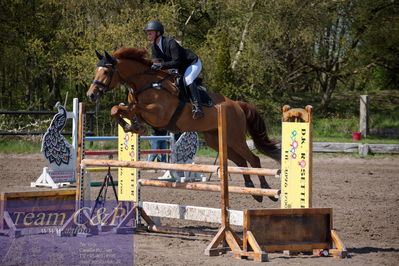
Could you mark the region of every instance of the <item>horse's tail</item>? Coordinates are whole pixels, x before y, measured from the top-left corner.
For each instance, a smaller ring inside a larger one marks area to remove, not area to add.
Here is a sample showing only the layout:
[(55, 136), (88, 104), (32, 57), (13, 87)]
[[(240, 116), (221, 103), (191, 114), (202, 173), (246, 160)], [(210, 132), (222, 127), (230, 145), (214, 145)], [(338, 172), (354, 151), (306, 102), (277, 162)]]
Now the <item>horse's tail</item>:
[(281, 150), (278, 146), (278, 141), (274, 140), (270, 140), (267, 134), (266, 126), (256, 107), (255, 106), (245, 102), (237, 101), (240, 106), (246, 115), (247, 127), (248, 130), (253, 139), (256, 149), (260, 152), (279, 162), (281, 161)]

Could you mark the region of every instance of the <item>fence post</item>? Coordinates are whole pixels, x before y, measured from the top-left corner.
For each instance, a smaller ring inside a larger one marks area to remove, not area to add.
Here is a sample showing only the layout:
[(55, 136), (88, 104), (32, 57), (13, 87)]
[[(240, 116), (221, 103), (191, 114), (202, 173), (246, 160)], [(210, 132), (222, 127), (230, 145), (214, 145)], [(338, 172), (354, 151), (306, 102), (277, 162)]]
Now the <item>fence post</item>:
[(368, 95), (360, 95), (360, 131), (362, 135), (362, 136), (367, 137), (369, 133), (369, 110)]

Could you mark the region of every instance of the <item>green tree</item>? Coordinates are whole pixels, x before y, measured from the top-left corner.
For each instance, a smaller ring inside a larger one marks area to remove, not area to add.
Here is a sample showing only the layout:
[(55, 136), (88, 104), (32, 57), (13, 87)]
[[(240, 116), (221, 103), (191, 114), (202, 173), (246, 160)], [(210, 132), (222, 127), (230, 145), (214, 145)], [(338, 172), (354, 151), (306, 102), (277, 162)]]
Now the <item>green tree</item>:
[(214, 86), (215, 90), (226, 96), (234, 98), (233, 83), (232, 85), (233, 80), (231, 67), (229, 39), (229, 35), (225, 33), (220, 35), (220, 43), (217, 50), (216, 59), (216, 66), (214, 74), (215, 83)]
[[(113, 52), (118, 48), (132, 46), (149, 48), (142, 29), (149, 20), (160, 19), (166, 27), (165, 34), (173, 37), (198, 54), (203, 64), (202, 75), (209, 90), (222, 93), (232, 98), (247, 101), (254, 104), (264, 113), (272, 113), (279, 117), (281, 104), (296, 103), (298, 99), (314, 105), (326, 114), (340, 110), (330, 102), (336, 95), (350, 91), (364, 92), (399, 88), (399, 15), (399, 3), (391, 0), (351, 0), (333, 1), (271, 0), (267, 1), (253, 0), (189, 0), (143, 1), (139, 0), (87, 1), (76, 0), (56, 1), (52, 0), (12, 1), (0, 0), (0, 109), (52, 109), (55, 102), (65, 99), (66, 94), (85, 100), (85, 93), (92, 80), (97, 61), (94, 50)], [(120, 86), (102, 99), (101, 106), (104, 110), (126, 99), (126, 89)], [(108, 115), (104, 114), (104, 122)]]

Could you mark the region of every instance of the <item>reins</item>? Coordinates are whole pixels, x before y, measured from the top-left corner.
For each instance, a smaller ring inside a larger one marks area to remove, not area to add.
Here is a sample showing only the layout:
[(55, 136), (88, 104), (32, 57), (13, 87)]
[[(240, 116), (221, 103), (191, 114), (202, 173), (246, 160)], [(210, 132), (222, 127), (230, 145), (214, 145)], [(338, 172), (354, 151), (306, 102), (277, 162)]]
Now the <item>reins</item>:
[[(174, 93), (170, 90), (161, 84), (166, 80), (176, 77), (176, 73), (172, 73), (172, 74), (157, 70), (147, 69), (139, 73), (134, 74), (124, 81), (116, 68), (114, 64), (108, 64), (102, 66), (110, 69), (110, 71), (107, 75), (107, 81), (103, 82), (97, 80), (93, 80), (93, 84), (101, 86), (102, 90), (99, 91), (100, 96), (105, 94), (109, 90), (110, 90), (109, 86), (115, 73), (118, 73), (122, 84), (128, 89), (130, 94), (132, 94), (137, 104), (138, 102), (138, 96), (143, 93), (153, 88), (163, 89), (172, 94)], [(182, 99), (180, 94), (178, 93), (177, 97), (179, 98), (179, 101), (174, 112), (169, 122), (164, 129), (175, 132), (179, 132), (179, 128), (177, 128), (176, 123), (183, 111), (186, 101)], [(148, 86), (138, 89), (133, 79), (143, 75), (157, 74), (158, 73), (163, 73), (164, 77), (155, 82), (151, 82)], [(129, 85), (133, 83), (133, 87)]]
[[(138, 95), (150, 89), (155, 88), (161, 88), (167, 90), (165, 91), (170, 91), (165, 87), (161, 85), (164, 81), (174, 77), (174, 74), (164, 73), (166, 72), (148, 69), (144, 71), (136, 74), (135, 74), (128, 79), (124, 81), (123, 80), (123, 85), (129, 89), (129, 93), (133, 94), (137, 100)], [(133, 79), (139, 76), (148, 74), (152, 74), (153, 73), (161, 73), (165, 75), (165, 77), (155, 82), (151, 82), (148, 86), (135, 90), (131, 89), (131, 88), (128, 83), (133, 82), (135, 88), (137, 88), (137, 87), (134, 83)]]
[[(124, 85), (128, 88), (130, 93), (134, 96), (136, 102), (138, 102), (138, 96), (148, 90), (154, 88), (158, 88), (163, 89), (171, 93), (167, 88), (161, 84), (166, 80), (176, 76), (176, 74), (172, 74), (161, 71), (158, 71), (149, 69), (142, 72), (136, 74), (131, 77), (126, 81), (124, 81)], [(138, 76), (147, 74), (151, 74), (151, 72), (156, 73), (161, 73), (165, 75), (165, 77), (155, 82), (151, 82), (148, 86), (135, 90), (130, 87), (125, 85), (132, 81), (136, 89), (137, 88), (132, 79)], [(181, 99), (180, 95), (178, 95), (179, 100), (178, 104), (175, 109), (169, 122), (163, 129), (174, 132), (179, 132), (180, 130), (176, 125), (176, 123), (183, 111), (186, 101)]]
[[(150, 69), (146, 69), (145, 71), (138, 73), (135, 74), (126, 80), (122, 80), (122, 82), (121, 82), (124, 86), (128, 88), (129, 92), (130, 93), (134, 95), (137, 100), (137, 96), (142, 93), (152, 88), (159, 88), (157, 87), (167, 90), (165, 91), (169, 91), (166, 87), (162, 86), (163, 81), (169, 79), (175, 75), (176, 74), (172, 74), (166, 73), (162, 71), (158, 71)], [(153, 73), (161, 73), (167, 76), (161, 79), (156, 82), (152, 82), (149, 86), (136, 90), (132, 89), (129, 83), (133, 81), (134, 87), (136, 88), (138, 87), (134, 84), (133, 79), (139, 76), (148, 74), (152, 74)], [(106, 92), (110, 90), (109, 86), (112, 80), (114, 73), (119, 71), (116, 70), (114, 65), (109, 64), (109, 65), (103, 67), (109, 68), (111, 73), (107, 74), (107, 78), (106, 82), (102, 82), (98, 80), (94, 79), (92, 83), (96, 85), (102, 86), (102, 90), (98, 92), (100, 96), (104, 95)]]

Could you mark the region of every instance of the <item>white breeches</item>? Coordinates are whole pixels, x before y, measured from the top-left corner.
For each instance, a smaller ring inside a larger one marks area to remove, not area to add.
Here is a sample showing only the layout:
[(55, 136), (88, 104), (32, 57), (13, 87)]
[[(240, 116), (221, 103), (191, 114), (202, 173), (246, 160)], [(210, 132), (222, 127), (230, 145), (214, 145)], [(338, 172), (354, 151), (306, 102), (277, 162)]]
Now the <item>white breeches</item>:
[(184, 79), (186, 86), (187, 86), (193, 83), (193, 81), (197, 78), (200, 73), (202, 69), (202, 64), (199, 58), (195, 63), (189, 66), (186, 70), (184, 74)]

